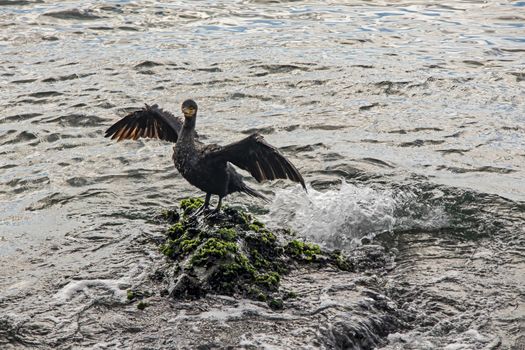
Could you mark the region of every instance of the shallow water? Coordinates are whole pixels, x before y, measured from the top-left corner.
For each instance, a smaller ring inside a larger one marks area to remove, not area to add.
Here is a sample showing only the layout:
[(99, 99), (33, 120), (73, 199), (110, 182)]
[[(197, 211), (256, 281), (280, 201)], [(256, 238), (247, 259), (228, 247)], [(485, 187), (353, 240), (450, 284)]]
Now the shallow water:
[[(290, 348), (294, 347), (418, 349), (522, 349), (525, 343), (524, 275), (525, 191), (525, 2), (451, 1), (447, 2), (407, 1), (358, 2), (254, 1), (217, 2), (45, 1), (0, 1), (0, 155), (0, 346), (10, 348), (30, 347), (143, 348), (214, 346)], [(295, 162), (310, 186), (308, 195), (286, 181), (256, 186), (274, 199), (270, 206), (237, 194), (226, 200), (262, 213), (274, 226), (287, 226), (330, 248), (346, 249), (363, 261), (362, 273), (339, 275), (332, 271), (299, 273), (282, 282), (299, 290), (299, 301), (290, 303), (283, 312), (273, 312), (260, 304), (214, 296), (198, 302), (175, 304), (156, 294), (145, 312), (125, 302), (125, 290), (131, 287), (158, 288), (150, 276), (164, 263), (154, 243), (163, 229), (152, 219), (161, 209), (188, 195), (201, 195), (177, 174), (171, 162), (171, 145), (154, 140), (115, 143), (103, 138), (104, 130), (125, 113), (146, 103), (156, 103), (176, 114), (183, 99), (193, 97), (199, 104), (198, 128), (208, 142), (228, 143), (257, 130)], [(361, 334), (364, 341), (356, 342), (350, 334)]]

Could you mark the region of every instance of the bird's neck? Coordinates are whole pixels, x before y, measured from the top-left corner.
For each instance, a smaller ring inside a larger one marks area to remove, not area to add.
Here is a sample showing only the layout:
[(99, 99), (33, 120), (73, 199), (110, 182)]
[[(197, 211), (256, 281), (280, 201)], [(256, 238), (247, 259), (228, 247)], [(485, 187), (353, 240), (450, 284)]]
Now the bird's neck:
[(196, 116), (193, 117), (185, 118), (184, 119), (183, 127), (182, 129), (180, 137), (183, 139), (193, 139), (196, 122)]

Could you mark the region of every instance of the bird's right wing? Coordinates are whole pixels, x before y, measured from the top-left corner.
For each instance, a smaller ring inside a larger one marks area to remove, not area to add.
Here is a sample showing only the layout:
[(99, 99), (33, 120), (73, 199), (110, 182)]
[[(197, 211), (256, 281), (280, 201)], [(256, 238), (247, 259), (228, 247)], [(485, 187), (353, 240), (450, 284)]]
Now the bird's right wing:
[(205, 151), (207, 158), (214, 160), (221, 160), (229, 162), (249, 172), (259, 182), (264, 180), (287, 179), (300, 183), (306, 191), (305, 181), (302, 176), (293, 164), (280, 153), (278, 149), (269, 144), (260, 134), (253, 134), (244, 139), (222, 147), (216, 146)]
[(182, 128), (183, 122), (172, 114), (161, 109), (156, 105), (151, 106), (147, 105), (140, 110), (132, 112), (108, 128), (105, 133), (105, 137), (110, 137), (119, 141), (126, 139), (136, 140), (141, 137), (148, 138), (155, 138), (175, 143)]

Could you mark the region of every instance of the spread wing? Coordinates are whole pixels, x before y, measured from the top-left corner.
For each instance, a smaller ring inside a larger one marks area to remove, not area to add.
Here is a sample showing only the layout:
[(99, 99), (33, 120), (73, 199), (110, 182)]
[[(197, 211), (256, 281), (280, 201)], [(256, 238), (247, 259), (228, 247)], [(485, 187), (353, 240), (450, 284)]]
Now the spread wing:
[(274, 147), (266, 142), (264, 138), (258, 134), (254, 134), (242, 140), (222, 147), (209, 151), (206, 157), (211, 157), (208, 159), (219, 159), (227, 161), (249, 172), (259, 182), (264, 180), (287, 179), (300, 183), (306, 191), (304, 179), (292, 163), (288, 160)]
[(105, 137), (110, 137), (119, 141), (126, 139), (136, 140), (141, 137), (148, 138), (155, 138), (175, 143), (183, 124), (181, 120), (170, 113), (161, 109), (156, 105), (151, 106), (147, 105), (140, 110), (132, 112), (108, 128), (105, 133)]

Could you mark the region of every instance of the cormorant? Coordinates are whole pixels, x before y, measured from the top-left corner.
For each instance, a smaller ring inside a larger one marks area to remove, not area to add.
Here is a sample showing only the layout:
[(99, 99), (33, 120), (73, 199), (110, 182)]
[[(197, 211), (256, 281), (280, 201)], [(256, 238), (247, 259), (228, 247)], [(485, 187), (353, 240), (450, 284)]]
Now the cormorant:
[(155, 105), (151, 106), (146, 105), (143, 109), (130, 113), (107, 129), (105, 136), (118, 141), (125, 139), (155, 138), (175, 143), (173, 158), (176, 168), (186, 180), (206, 193), (205, 202), (198, 212), (208, 209), (212, 194), (219, 195), (219, 200), (215, 212), (220, 210), (223, 197), (234, 192), (243, 192), (251, 196), (266, 199), (263, 195), (245, 184), (241, 176), (231, 164), (247, 171), (258, 181), (286, 178), (299, 183), (306, 190), (305, 183), (301, 175), (292, 163), (288, 160), (274, 147), (267, 143), (261, 134), (255, 133), (237, 142), (224, 146), (213, 144), (206, 145), (199, 141), (195, 130), (197, 110), (197, 104), (192, 100), (185, 100), (182, 105), (182, 110), (184, 117), (184, 122), (179, 118)]

